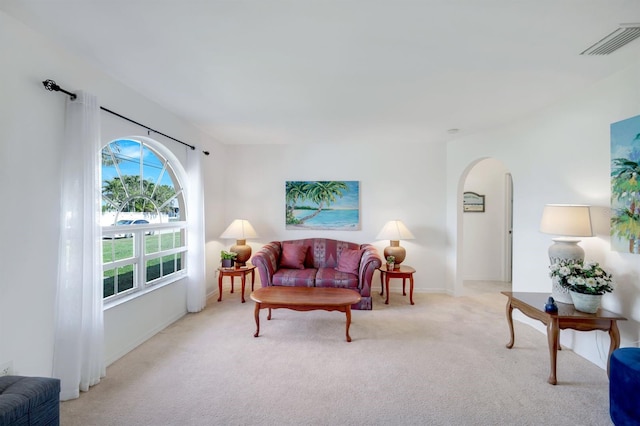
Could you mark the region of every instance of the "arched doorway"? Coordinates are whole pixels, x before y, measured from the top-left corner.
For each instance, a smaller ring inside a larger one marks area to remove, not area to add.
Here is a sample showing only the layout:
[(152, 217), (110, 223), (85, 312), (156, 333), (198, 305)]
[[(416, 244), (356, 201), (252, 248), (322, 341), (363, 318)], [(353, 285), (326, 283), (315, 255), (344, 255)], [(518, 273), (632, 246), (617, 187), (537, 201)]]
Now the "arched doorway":
[(494, 158), (484, 158), (470, 165), (462, 176), (462, 192), (461, 197), (463, 201), (461, 226), (462, 238), (462, 248), (458, 260), (461, 264), (463, 294), (471, 294), (489, 292), (497, 292), (511, 289), (512, 223), (512, 179), (508, 169), (501, 161)]

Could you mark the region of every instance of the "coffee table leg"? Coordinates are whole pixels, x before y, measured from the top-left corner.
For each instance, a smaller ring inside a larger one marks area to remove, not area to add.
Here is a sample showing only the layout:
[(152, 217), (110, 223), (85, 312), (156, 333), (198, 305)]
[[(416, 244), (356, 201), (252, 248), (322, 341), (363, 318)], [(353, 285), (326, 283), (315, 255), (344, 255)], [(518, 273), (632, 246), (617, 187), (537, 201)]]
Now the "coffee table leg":
[(510, 349), (514, 346), (514, 331), (512, 315), (513, 308), (511, 304), (511, 298), (509, 298), (507, 302), (506, 309), (506, 316), (510, 332), (510, 340), (507, 344), (506, 346), (509, 350)]
[(345, 309), (346, 317), (346, 338), (347, 342), (351, 342), (352, 340), (349, 334), (349, 330), (351, 322), (351, 306), (347, 305)]
[(259, 333), (260, 326), (259, 323), (259, 319), (260, 303), (256, 302), (254, 311), (254, 315), (256, 324), (256, 333), (255, 331), (254, 337), (258, 337)]
[(217, 301), (220, 302), (222, 299), (222, 284), (223, 274), (220, 270), (218, 280), (219, 293), (219, 296)]
[(384, 293), (384, 284), (383, 279), (384, 281), (384, 276), (386, 275), (381, 269), (380, 271), (380, 278), (381, 290), (380, 295), (382, 296)]

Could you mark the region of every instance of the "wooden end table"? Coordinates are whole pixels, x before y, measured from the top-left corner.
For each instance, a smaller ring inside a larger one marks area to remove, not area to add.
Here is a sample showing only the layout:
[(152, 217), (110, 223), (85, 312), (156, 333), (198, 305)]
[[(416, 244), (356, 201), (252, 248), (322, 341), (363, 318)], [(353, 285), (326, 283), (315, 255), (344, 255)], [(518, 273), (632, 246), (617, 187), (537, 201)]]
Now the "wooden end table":
[(512, 314), (514, 308), (518, 309), (527, 316), (540, 321), (547, 326), (547, 335), (550, 358), (550, 374), (547, 382), (553, 385), (557, 384), (556, 372), (557, 358), (557, 352), (560, 348), (559, 341), (559, 330), (564, 329), (572, 329), (580, 331), (590, 331), (597, 330), (608, 331), (610, 338), (610, 345), (607, 363), (607, 371), (609, 375), (609, 364), (611, 353), (620, 346), (620, 337), (617, 325), (617, 320), (625, 320), (627, 319), (617, 314), (600, 308), (595, 314), (591, 314), (577, 311), (572, 304), (557, 303), (558, 313), (548, 313), (543, 310), (550, 294), (544, 293), (511, 292), (503, 291), (502, 294), (508, 297), (506, 308), (506, 316), (510, 331), (510, 340), (506, 347), (510, 350), (514, 345), (514, 332)]
[(285, 308), (298, 311), (324, 310), (346, 312), (346, 341), (351, 342), (349, 331), (351, 320), (351, 306), (361, 301), (361, 295), (354, 290), (342, 288), (304, 287), (270, 286), (260, 288), (250, 294), (250, 298), (256, 302), (254, 314), (257, 329), (253, 337), (258, 337), (260, 329), (259, 316), (260, 309), (268, 308), (267, 320), (271, 320), (271, 309)]
[(409, 279), (410, 285), (410, 304), (414, 306), (413, 297), (414, 284), (413, 275), (416, 272), (414, 268), (404, 265), (400, 265), (398, 269), (389, 270), (384, 266), (379, 267), (380, 274), (381, 290), (380, 295), (384, 295), (383, 281), (386, 285), (386, 292), (387, 294), (385, 304), (389, 304), (389, 282), (391, 278), (401, 278), (403, 287), (403, 296), (406, 296), (405, 286), (407, 277)]
[(251, 289), (253, 292), (255, 280), (255, 266), (250, 264), (246, 264), (245, 266), (239, 267), (233, 267), (229, 268), (219, 267), (218, 270), (218, 279), (219, 295), (218, 302), (222, 301), (222, 283), (223, 277), (228, 276), (231, 278), (231, 293), (235, 292), (234, 291), (234, 277), (239, 276), (241, 277), (241, 290), (242, 294), (241, 298), (241, 302), (245, 304), (245, 297), (244, 299), (246, 276), (247, 274), (251, 273)]

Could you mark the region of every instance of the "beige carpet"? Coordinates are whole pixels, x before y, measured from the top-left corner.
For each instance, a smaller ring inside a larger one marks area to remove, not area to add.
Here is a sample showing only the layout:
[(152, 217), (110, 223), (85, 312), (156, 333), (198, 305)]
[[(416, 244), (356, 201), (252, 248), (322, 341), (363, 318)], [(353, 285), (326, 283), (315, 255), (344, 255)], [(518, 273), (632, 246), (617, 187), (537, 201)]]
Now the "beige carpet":
[(254, 338), (253, 302), (241, 304), (238, 293), (231, 295), (226, 288), (223, 302), (210, 301), (203, 313), (189, 314), (109, 367), (103, 381), (78, 399), (61, 403), (62, 426), (87, 425), (563, 425), (611, 425), (608, 413), (608, 382), (606, 372), (568, 350), (558, 353), (558, 386), (548, 385), (549, 361), (546, 336), (526, 325), (515, 322), (515, 349), (507, 350), (508, 332), (504, 311), (506, 298), (495, 291), (471, 291), (459, 299), (443, 295), (415, 294), (413, 307), (398, 287), (392, 288), (390, 305), (384, 305), (382, 297), (375, 295), (373, 311), (354, 311), (350, 333), (353, 341), (347, 344), (344, 337), (345, 315), (337, 312), (274, 310), (274, 319), (266, 321), (266, 310), (261, 313), (261, 337)]

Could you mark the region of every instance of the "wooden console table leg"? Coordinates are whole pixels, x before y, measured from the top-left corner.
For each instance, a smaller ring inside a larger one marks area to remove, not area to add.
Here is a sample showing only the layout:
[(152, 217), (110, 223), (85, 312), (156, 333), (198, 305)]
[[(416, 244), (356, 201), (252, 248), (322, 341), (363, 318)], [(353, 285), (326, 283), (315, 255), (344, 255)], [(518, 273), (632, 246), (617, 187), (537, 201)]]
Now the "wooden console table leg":
[(610, 341), (610, 347), (607, 362), (607, 371), (608, 377), (610, 372), (610, 359), (613, 351), (619, 348), (620, 341), (620, 337), (619, 330), (617, 326), (617, 321), (612, 319), (609, 331)]
[(219, 275), (218, 278), (219, 296), (217, 301), (220, 302), (222, 299), (222, 282), (223, 276), (222, 272), (218, 272)]
[(550, 357), (550, 375), (548, 381), (549, 384), (556, 385), (557, 383), (556, 373), (557, 355), (558, 343), (559, 329), (559, 325), (557, 319), (551, 318), (547, 326), (547, 333), (549, 349)]
[(259, 319), (260, 303), (256, 302), (254, 311), (254, 315), (256, 324), (256, 333), (255, 331), (254, 337), (258, 337), (259, 333), (260, 326), (259, 323)]
[(507, 302), (506, 309), (506, 317), (510, 332), (510, 341), (507, 343), (506, 348), (511, 349), (514, 345), (514, 331), (512, 315), (513, 308), (511, 302), (511, 298), (509, 298)]
[(349, 330), (351, 322), (351, 306), (347, 305), (345, 309), (346, 317), (346, 340), (347, 342), (351, 342), (352, 340), (349, 334)]
[(234, 293), (234, 276), (232, 275), (230, 275), (231, 283), (231, 289), (230, 293)]

